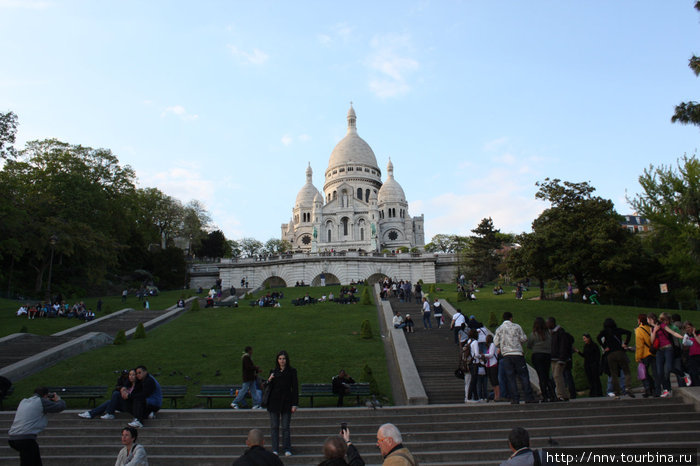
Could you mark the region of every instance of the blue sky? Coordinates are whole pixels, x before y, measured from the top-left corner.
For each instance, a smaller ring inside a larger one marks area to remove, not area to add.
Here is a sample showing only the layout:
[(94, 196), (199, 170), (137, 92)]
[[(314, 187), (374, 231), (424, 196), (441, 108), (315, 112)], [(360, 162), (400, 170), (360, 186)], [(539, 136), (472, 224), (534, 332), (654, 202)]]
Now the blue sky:
[(389, 156), (408, 199), (410, 215), (425, 214), (426, 242), (436, 233), (469, 235), (482, 218), (490, 216), (502, 231), (518, 233), (529, 230), (532, 220), (548, 205), (535, 199), (535, 182), (546, 177), (590, 182), (601, 196), (614, 200), (618, 213), (632, 212), (624, 197), (639, 192), (638, 177), (648, 165), (674, 164), (681, 155), (696, 153), (699, 128), (669, 123), (675, 104), (698, 98), (699, 81), (686, 65), (692, 53), (700, 54), (700, 16), (690, 1), (449, 1), (387, 2), (99, 1), (0, 0), (0, 111), (14, 110), (20, 121), (17, 147), (32, 139), (56, 138), (71, 143), (111, 149), (122, 163), (134, 167), (141, 186), (155, 186), (186, 203), (193, 198), (202, 201), (228, 238), (254, 237), (262, 241), (280, 236), (280, 224), (289, 221), (296, 194), (305, 182), (305, 168), (310, 161), (319, 191), (332, 149), (345, 133), (349, 101), (355, 105), (358, 134), (372, 146), (385, 177)]

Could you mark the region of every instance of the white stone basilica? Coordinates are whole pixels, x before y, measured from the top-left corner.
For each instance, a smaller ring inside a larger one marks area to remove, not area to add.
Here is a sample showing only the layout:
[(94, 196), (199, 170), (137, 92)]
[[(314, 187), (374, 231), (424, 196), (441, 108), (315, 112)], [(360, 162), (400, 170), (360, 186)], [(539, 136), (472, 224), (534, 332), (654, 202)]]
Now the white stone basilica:
[(402, 247), (424, 249), (424, 215), (412, 217), (408, 214), (408, 206), (403, 189), (394, 178), (392, 161), (387, 162), (387, 179), (382, 184), (381, 175), (374, 153), (370, 147), (357, 133), (355, 112), (351, 104), (347, 115), (348, 127), (346, 136), (333, 149), (325, 174), (324, 195), (319, 192), (312, 182), (312, 170), (309, 164), (306, 170), (306, 183), (298, 193), (290, 222), (281, 226), (282, 239), (291, 242), (293, 250), (310, 252), (351, 251), (379, 252), (385, 249), (396, 250)]

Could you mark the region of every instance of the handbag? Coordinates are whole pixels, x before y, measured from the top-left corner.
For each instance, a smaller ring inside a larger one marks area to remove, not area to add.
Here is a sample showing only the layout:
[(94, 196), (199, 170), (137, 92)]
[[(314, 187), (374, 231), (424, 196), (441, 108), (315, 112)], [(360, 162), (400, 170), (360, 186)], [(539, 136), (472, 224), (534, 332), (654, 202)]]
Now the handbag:
[(267, 408), (269, 404), (271, 392), (272, 390), (272, 383), (268, 382), (265, 382), (264, 384), (262, 397), (261, 401), (261, 405), (262, 407)]
[(646, 368), (643, 362), (639, 362), (638, 365), (638, 380), (644, 380), (648, 377), (647, 376)]

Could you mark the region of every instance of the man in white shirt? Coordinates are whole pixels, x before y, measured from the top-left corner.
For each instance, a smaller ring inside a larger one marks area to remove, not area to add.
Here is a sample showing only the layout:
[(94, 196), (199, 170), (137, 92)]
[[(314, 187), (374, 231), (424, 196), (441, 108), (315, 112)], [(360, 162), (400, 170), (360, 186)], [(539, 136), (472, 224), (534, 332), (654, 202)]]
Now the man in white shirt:
[(453, 331), (454, 335), (454, 340), (455, 344), (459, 344), (459, 337), (458, 335), (462, 325), (465, 323), (465, 318), (460, 309), (456, 309), (456, 313), (453, 315), (452, 320), (450, 327)]

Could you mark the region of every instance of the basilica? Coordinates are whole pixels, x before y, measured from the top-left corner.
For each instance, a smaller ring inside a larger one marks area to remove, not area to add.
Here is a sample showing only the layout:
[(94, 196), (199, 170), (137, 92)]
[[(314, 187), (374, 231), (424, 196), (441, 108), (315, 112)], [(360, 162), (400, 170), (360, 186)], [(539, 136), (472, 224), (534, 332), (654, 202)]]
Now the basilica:
[(386, 179), (382, 183), (382, 174), (372, 149), (357, 133), (355, 112), (351, 104), (347, 117), (347, 135), (333, 148), (325, 175), (322, 195), (313, 184), (313, 174), (310, 164), (306, 169), (306, 182), (297, 195), (290, 222), (281, 226), (282, 239), (291, 243), (293, 251), (319, 252), (344, 251), (377, 252), (404, 248), (422, 250), (424, 245), (424, 215), (411, 217), (408, 212), (408, 205), (403, 189), (394, 177), (394, 169), (390, 158), (387, 165)]

